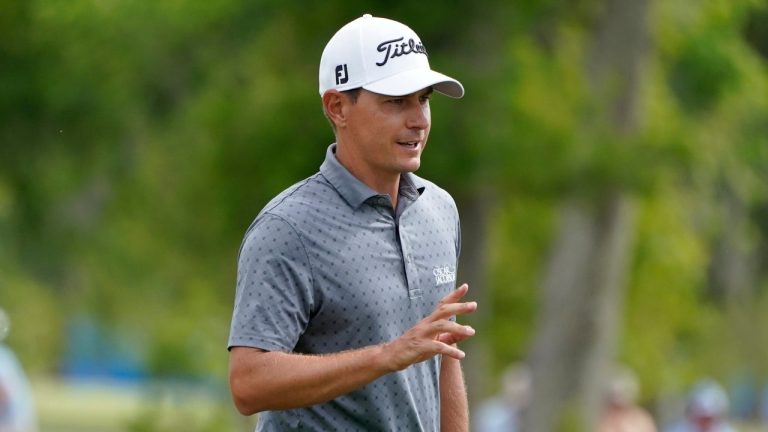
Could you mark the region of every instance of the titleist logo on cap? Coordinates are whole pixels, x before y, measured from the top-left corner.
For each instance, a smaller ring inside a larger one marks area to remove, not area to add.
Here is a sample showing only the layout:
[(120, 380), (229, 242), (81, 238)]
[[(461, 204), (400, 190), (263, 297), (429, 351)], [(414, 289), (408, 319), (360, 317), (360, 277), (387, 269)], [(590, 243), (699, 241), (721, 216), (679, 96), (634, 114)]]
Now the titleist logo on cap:
[(367, 14), (342, 26), (327, 43), (321, 57), (319, 72), (319, 93), (322, 97), (329, 90), (345, 91), (356, 88), (363, 88), (371, 92), (383, 95), (398, 96), (407, 95), (431, 86), (435, 91), (457, 98), (463, 96), (464, 90), (461, 84), (454, 79), (431, 69), (426, 48), (416, 33), (406, 25), (386, 18), (376, 17)]
[(384, 66), (390, 59), (414, 53), (427, 55), (426, 49), (422, 43), (418, 42), (411, 38), (407, 42), (397, 43), (404, 40), (405, 36), (398, 38), (382, 42), (377, 46), (377, 51), (385, 54), (382, 61), (376, 63), (377, 66)]

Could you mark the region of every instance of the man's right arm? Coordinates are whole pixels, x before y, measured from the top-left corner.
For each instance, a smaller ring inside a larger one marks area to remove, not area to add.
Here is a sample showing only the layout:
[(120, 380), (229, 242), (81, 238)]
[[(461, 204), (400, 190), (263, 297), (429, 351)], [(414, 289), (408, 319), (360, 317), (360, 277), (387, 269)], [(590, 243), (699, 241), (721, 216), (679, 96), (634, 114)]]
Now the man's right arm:
[(458, 359), (464, 358), (464, 353), (453, 345), (473, 335), (475, 330), (450, 320), (452, 316), (473, 312), (477, 306), (475, 302), (459, 303), (460, 299), (466, 294), (468, 287), (464, 284), (444, 298), (433, 312), (397, 339), (388, 343), (338, 353), (321, 355), (307, 355), (263, 350), (246, 347), (233, 347), (230, 353), (230, 386), (236, 407), (243, 414), (248, 415), (267, 410), (283, 410), (323, 403), (355, 390), (388, 373), (398, 371), (439, 354)]

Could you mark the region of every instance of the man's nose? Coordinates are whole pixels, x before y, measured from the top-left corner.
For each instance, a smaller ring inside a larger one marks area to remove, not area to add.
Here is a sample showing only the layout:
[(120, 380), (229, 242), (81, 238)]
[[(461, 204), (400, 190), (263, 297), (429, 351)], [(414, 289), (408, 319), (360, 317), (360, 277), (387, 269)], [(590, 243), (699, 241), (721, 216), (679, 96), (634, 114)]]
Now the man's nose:
[(407, 122), (407, 127), (410, 129), (416, 129), (423, 130), (428, 128), (430, 124), (430, 111), (428, 105), (423, 105), (418, 102), (415, 106), (411, 106), (408, 113)]

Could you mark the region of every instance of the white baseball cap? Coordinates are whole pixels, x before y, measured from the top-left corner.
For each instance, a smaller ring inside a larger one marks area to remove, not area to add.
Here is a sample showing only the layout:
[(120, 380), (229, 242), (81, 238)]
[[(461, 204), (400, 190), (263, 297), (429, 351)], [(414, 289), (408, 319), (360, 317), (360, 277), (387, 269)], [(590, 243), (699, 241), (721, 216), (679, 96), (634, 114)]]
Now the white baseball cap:
[(699, 382), (691, 392), (689, 402), (689, 409), (691, 413), (696, 416), (719, 417), (726, 415), (729, 408), (729, 403), (728, 396), (720, 385), (712, 379), (706, 379)]
[(367, 14), (343, 26), (329, 41), (322, 54), (319, 72), (319, 91), (321, 96), (327, 91), (332, 89), (343, 91), (361, 87), (372, 92), (392, 96), (404, 96), (431, 86), (436, 91), (454, 98), (461, 98), (464, 93), (463, 86), (456, 80), (430, 69), (425, 47), (414, 31), (405, 25), (395, 21)]

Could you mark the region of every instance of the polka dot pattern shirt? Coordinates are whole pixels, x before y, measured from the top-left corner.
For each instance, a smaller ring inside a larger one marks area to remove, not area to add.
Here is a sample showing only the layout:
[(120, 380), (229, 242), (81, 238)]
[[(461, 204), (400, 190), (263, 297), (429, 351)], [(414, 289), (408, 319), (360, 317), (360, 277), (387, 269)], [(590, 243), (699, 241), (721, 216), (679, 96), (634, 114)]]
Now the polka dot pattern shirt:
[[(262, 210), (246, 233), (239, 255), (236, 298), (228, 346), (244, 346), (276, 351), (314, 354), (333, 353), (387, 342), (397, 338), (432, 311), (441, 298), (455, 288), (457, 263), (460, 246), (459, 220), (455, 204), (449, 194), (435, 185), (412, 174), (406, 174), (401, 178), (397, 210), (393, 210), (388, 196), (377, 193), (351, 175), (335, 158), (335, 145), (331, 145), (318, 173), (281, 193)], [(399, 372), (388, 374), (361, 388), (327, 403), (299, 409), (260, 413), (257, 431), (438, 431), (440, 415), (439, 382), (440, 357), (436, 356)]]

